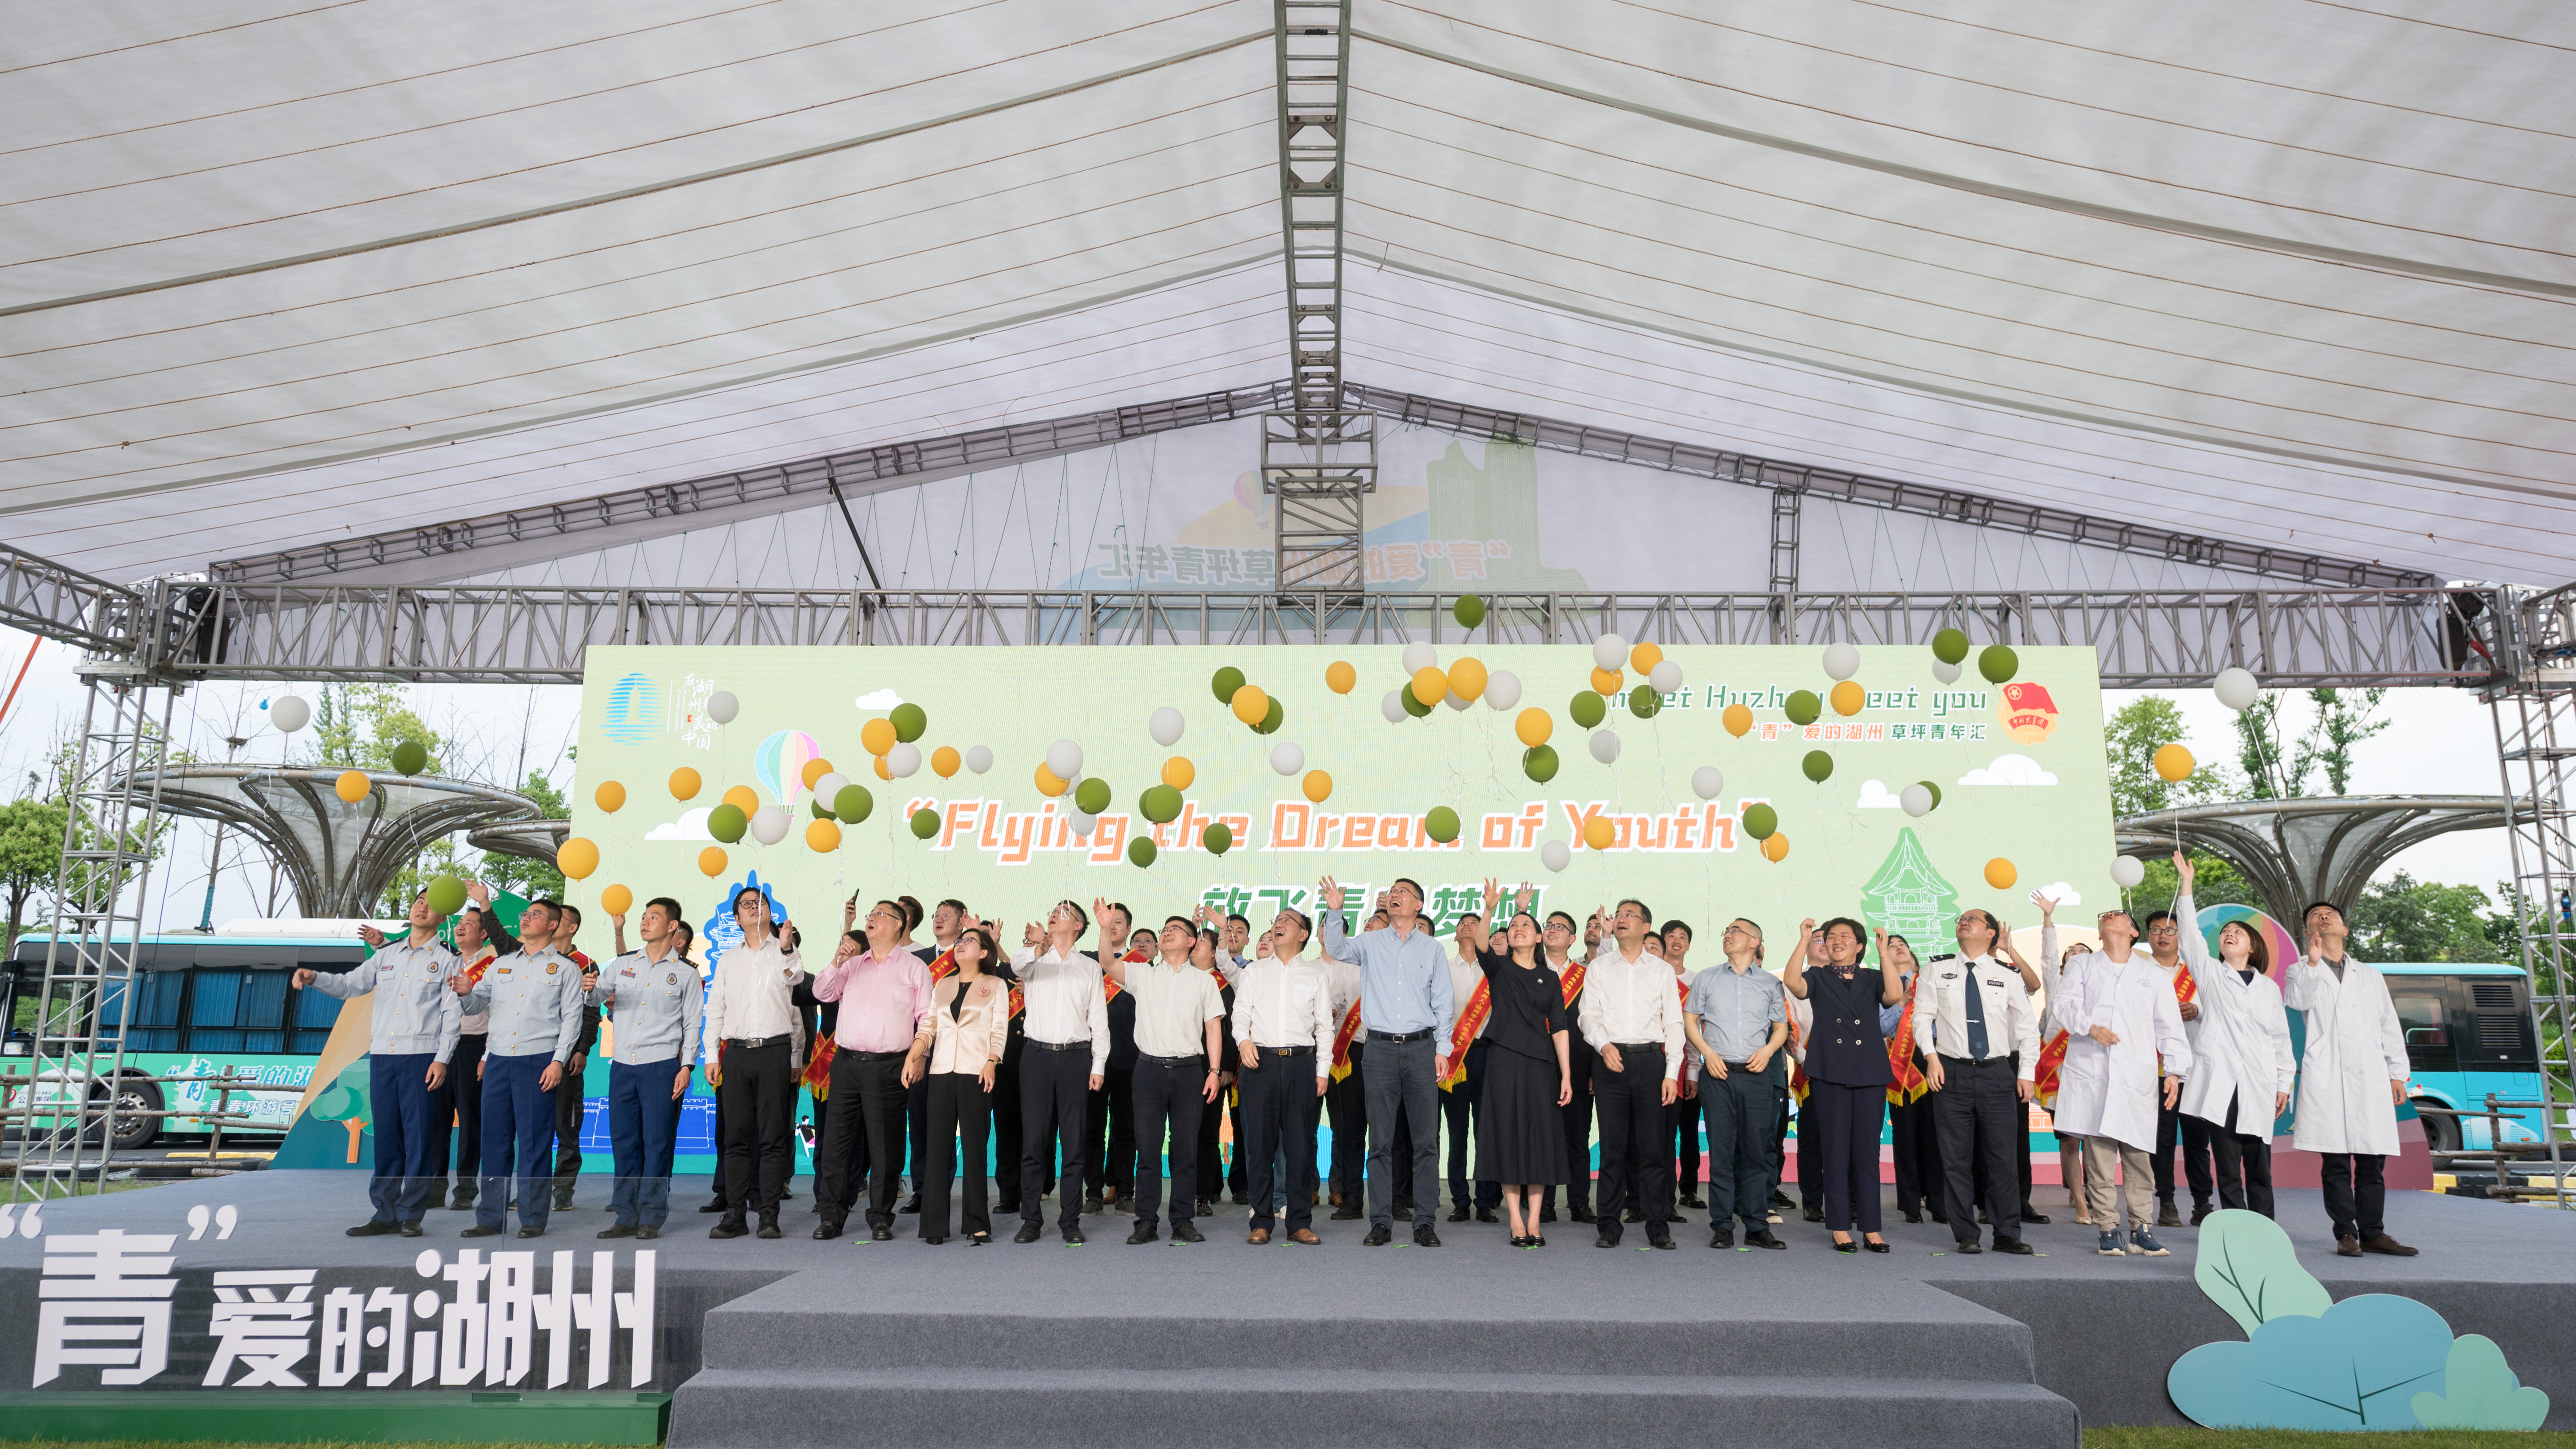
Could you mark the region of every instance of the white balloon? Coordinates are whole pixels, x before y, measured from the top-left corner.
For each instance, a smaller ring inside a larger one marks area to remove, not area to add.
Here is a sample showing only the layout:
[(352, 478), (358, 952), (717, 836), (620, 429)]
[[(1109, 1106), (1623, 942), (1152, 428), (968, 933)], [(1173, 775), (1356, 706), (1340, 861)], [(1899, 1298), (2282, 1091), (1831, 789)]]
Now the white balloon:
[(2143, 882), (2145, 871), (2144, 862), (2132, 857), (2122, 856), (2115, 858), (2110, 867), (2110, 874), (2115, 884), (2124, 889), (2134, 888)]
[(1680, 665), (1669, 659), (1658, 662), (1648, 674), (1648, 682), (1657, 693), (1668, 695), (1678, 690), (1684, 681)]
[(1599, 762), (1606, 764), (1615, 762), (1619, 753), (1620, 743), (1616, 733), (1609, 729), (1605, 728), (1593, 732), (1589, 741), (1590, 754)]
[(1083, 753), (1079, 745), (1070, 739), (1060, 739), (1047, 748), (1044, 758), (1049, 770), (1059, 778), (1068, 781), (1074, 781), (1082, 769)]
[(2213, 691), (2220, 702), (2231, 710), (2242, 711), (2252, 706), (2260, 697), (2260, 683), (2251, 672), (2240, 667), (2230, 667), (2220, 672), (2213, 681)]
[(756, 811), (749, 822), (750, 833), (763, 845), (774, 845), (784, 839), (790, 827), (792, 818), (784, 808), (772, 805), (763, 807)]
[(922, 763), (922, 755), (917, 745), (907, 742), (898, 742), (885, 756), (889, 775), (895, 778), (906, 778), (917, 772)]
[(738, 715), (739, 701), (732, 692), (719, 690), (711, 694), (706, 703), (706, 713), (717, 725), (728, 724)]
[(1570, 863), (1571, 852), (1567, 842), (1560, 839), (1552, 839), (1543, 844), (1540, 851), (1542, 863), (1550, 872), (1562, 872)]
[(1097, 817), (1076, 809), (1068, 816), (1074, 835), (1085, 838), (1090, 837), (1097, 824)]
[(854, 782), (846, 775), (834, 770), (817, 779), (812, 792), (813, 798), (824, 803), (827, 808), (837, 799), (840, 791)]
[(1618, 634), (1608, 634), (1596, 639), (1592, 647), (1592, 654), (1597, 666), (1604, 670), (1618, 671), (1624, 668), (1629, 652), (1627, 643)]
[(1390, 723), (1401, 723), (1409, 717), (1398, 690), (1390, 690), (1384, 697), (1382, 704), (1382, 714)]
[(1933, 807), (1933, 797), (1930, 788), (1920, 782), (1907, 786), (1900, 792), (1899, 803), (1909, 817), (1920, 818), (1928, 814)]
[(1472, 702), (1464, 698), (1453, 689), (1447, 694), (1444, 702), (1452, 709), (1456, 711), (1463, 711), (1469, 708)]
[(1945, 685), (1956, 683), (1962, 675), (1963, 664), (1942, 662), (1936, 659), (1932, 665), (1932, 671), (1937, 681)]
[(969, 748), (965, 753), (965, 762), (969, 770), (978, 775), (988, 772), (993, 763), (993, 754), (989, 746), (977, 745)]
[(1519, 703), (1523, 685), (1514, 673), (1507, 671), (1493, 671), (1490, 676), (1482, 698), (1488, 706), (1497, 711), (1509, 710)]
[(1294, 742), (1283, 742), (1273, 747), (1269, 756), (1269, 763), (1274, 772), (1282, 776), (1294, 776), (1302, 771), (1305, 761), (1302, 747)]
[(1828, 645), (1824, 651), (1822, 663), (1824, 671), (1836, 681), (1849, 680), (1858, 670), (1860, 662), (1856, 647), (1846, 641), (1837, 641)]
[(309, 721), (311, 712), (309, 703), (299, 696), (285, 695), (272, 699), (269, 710), (272, 724), (281, 732), (290, 734), (301, 730)]
[(1724, 778), (1721, 771), (1713, 766), (1701, 766), (1693, 772), (1691, 784), (1694, 791), (1702, 800), (1715, 799), (1723, 790)]
[(1176, 744), (1184, 734), (1186, 721), (1182, 711), (1167, 705), (1154, 710), (1149, 718), (1149, 732), (1157, 745), (1168, 748)]
[(1416, 674), (1423, 668), (1434, 666), (1437, 662), (1437, 655), (1433, 645), (1426, 641), (1416, 641), (1405, 646), (1402, 656), (1403, 669), (1408, 676)]

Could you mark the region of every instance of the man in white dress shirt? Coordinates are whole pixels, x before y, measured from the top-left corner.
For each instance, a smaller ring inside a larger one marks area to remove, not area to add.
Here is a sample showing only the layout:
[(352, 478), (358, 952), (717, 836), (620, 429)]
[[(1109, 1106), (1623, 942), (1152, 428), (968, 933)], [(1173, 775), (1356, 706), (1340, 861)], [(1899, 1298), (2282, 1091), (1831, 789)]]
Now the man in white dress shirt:
[[(2168, 1256), (2154, 1234), (2152, 1151), (2160, 1106), (2174, 1103), (2191, 1068), (2192, 1053), (2170, 979), (2147, 953), (2132, 949), (2138, 930), (2125, 910), (2104, 911), (2096, 925), (2103, 946), (2068, 962), (2049, 1004), (2050, 1015), (2070, 1035), (2054, 1117), (2060, 1130), (2084, 1137), (2086, 1189), (2103, 1256)], [(2051, 897), (2034, 896), (2043, 911), (2043, 950), (2051, 959), (2057, 956)], [(2130, 1228), (2124, 1245), (2116, 1197), (2124, 1195)], [(2114, 1172), (2122, 1173), (2124, 1194), (2114, 1187)], [(2159, 1058), (2171, 1075), (2159, 1074)]]
[(1475, 1120), (1479, 1115), (1487, 1047), (1483, 1036), (1490, 1023), (1490, 1000), (1477, 995), (1490, 989), (1476, 958), (1486, 945), (1483, 918), (1472, 911), (1459, 918), (1448, 967), (1452, 981), (1452, 1015), (1446, 1029), (1451, 1055), (1450, 1080), (1443, 1085), (1442, 1116), (1448, 1139), (1445, 1157), (1451, 1209), (1447, 1220), (1495, 1222), (1502, 1197), (1499, 1182), (1469, 1177)]
[(1644, 948), (1652, 913), (1638, 900), (1624, 899), (1607, 918), (1612, 942), (1589, 963), (1580, 1009), (1584, 1034), (1599, 1055), (1594, 1080), (1602, 1136), (1595, 1246), (1615, 1249), (1623, 1236), (1622, 1216), (1631, 1171), (1636, 1174), (1645, 1230), (1653, 1248), (1670, 1250), (1676, 1246), (1668, 1230), (1673, 1211), (1672, 1137), (1664, 1110), (1676, 1099), (1684, 1045), (1680, 996), (1668, 964)]
[(1242, 1069), (1237, 1085), (1247, 1135), (1236, 1152), (1249, 1166), (1251, 1216), (1248, 1242), (1269, 1243), (1275, 1227), (1273, 1160), (1283, 1152), (1286, 1159), (1285, 1206), (1289, 1241), (1310, 1246), (1321, 1241), (1310, 1225), (1317, 1178), (1314, 1156), (1316, 1110), (1330, 1083), (1330, 1051), (1334, 1029), (1328, 980), (1318, 963), (1302, 954), (1308, 935), (1303, 914), (1291, 908), (1281, 910), (1266, 936), (1269, 951), (1253, 960), (1236, 980), (1233, 1028)]
[(1189, 959), (1197, 939), (1196, 925), (1184, 916), (1170, 916), (1163, 925), (1158, 960), (1128, 964), (1110, 947), (1101, 951), (1102, 972), (1135, 997), (1137, 1057), (1133, 1086), (1137, 1151), (1136, 1218), (1129, 1245), (1156, 1242), (1164, 1180), (1163, 1165), (1168, 1144), (1173, 1243), (1203, 1242), (1192, 1215), (1200, 1118), (1217, 1101), (1221, 1074), (1222, 982), (1213, 972), (1199, 970)]
[(749, 887), (736, 891), (730, 906), (743, 938), (720, 955), (704, 1013), (704, 1035), (716, 1045), (708, 1075), (722, 1097), (725, 1212), (709, 1236), (729, 1240), (749, 1233), (745, 1214), (757, 1211), (761, 1238), (779, 1238), (778, 1207), (792, 1161), (793, 1102), (800, 1082), (794, 1047), (800, 1024), (792, 992), (807, 976), (796, 949), (793, 925), (773, 934), (768, 900), (761, 889)]
[(1048, 918), (1046, 951), (1025, 947), (1013, 955), (1013, 969), (1022, 985), (1024, 1037), (1020, 1074), (1022, 1136), (1019, 1164), (1022, 1223), (1013, 1241), (1032, 1244), (1042, 1237), (1047, 1169), (1061, 1145), (1059, 1230), (1067, 1244), (1085, 1242), (1080, 1218), (1089, 1152), (1089, 1093), (1102, 1089), (1111, 1046), (1101, 961), (1118, 951), (1112, 912), (1102, 911), (1101, 951), (1084, 953), (1076, 944), (1091, 927), (1091, 917), (1072, 901), (1060, 901)]

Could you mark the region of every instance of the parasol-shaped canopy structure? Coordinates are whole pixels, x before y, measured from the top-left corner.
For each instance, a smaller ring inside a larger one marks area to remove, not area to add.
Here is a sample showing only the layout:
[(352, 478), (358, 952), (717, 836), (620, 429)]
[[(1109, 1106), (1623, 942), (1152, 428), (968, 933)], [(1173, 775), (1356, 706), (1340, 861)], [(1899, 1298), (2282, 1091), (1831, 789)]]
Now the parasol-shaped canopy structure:
[[(2295, 933), (2307, 904), (2329, 900), (2348, 916), (2362, 889), (2389, 859), (2426, 840), (2454, 830), (2501, 827), (2507, 823), (2504, 797), (2477, 795), (2376, 795), (2275, 799), (2196, 805), (2123, 817), (2115, 824), (2118, 853), (2149, 860), (2166, 857), (2179, 843), (2221, 857), (2246, 875), (2261, 895), (2265, 910)], [(2530, 805), (2522, 801), (2515, 811), (2518, 822), (2529, 820)]]

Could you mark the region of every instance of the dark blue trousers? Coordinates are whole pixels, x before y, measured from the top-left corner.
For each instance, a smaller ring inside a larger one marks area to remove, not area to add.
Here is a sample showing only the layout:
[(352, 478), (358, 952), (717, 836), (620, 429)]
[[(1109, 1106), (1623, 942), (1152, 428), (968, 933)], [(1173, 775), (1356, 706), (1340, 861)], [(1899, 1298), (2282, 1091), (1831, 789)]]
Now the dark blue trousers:
[(427, 1197), (432, 1149), (432, 1095), (424, 1080), (435, 1055), (421, 1054), (374, 1054), (371, 1059), (371, 1098), (376, 1167), (369, 1189), (375, 1220), (383, 1223), (421, 1219)]
[(476, 1208), (477, 1225), (500, 1228), (505, 1222), (510, 1180), (515, 1168), (517, 1201), (522, 1226), (542, 1229), (547, 1221), (553, 1190), (552, 1155), (556, 1107), (553, 1096), (539, 1088), (542, 1073), (554, 1061), (550, 1053), (515, 1056), (486, 1055), (483, 1066), (482, 1177)]
[(680, 1105), (670, 1090), (682, 1066), (677, 1056), (662, 1061), (634, 1064), (611, 1062), (609, 1111), (614, 1160), (611, 1209), (618, 1224), (660, 1226), (666, 1221)]

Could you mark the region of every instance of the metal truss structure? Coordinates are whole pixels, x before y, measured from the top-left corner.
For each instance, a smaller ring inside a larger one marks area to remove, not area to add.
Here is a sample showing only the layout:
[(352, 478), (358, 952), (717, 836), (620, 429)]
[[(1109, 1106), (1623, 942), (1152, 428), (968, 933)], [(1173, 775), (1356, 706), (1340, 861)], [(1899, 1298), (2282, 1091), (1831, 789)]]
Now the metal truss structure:
[(2571, 1027), (2576, 1027), (2576, 787), (2576, 686), (2576, 583), (2523, 601), (2504, 612), (2509, 679), (2489, 693), (2504, 794), (2518, 805), (2511, 827), (2512, 899), (2522, 963), (2530, 978), (2534, 1036), (2543, 1075), (2542, 1103), (2555, 1201), (2563, 1208), (2576, 1203), (2576, 1183), (2571, 1183), (2571, 1107), (2576, 1107), (2576, 1069), (2571, 1069)]

